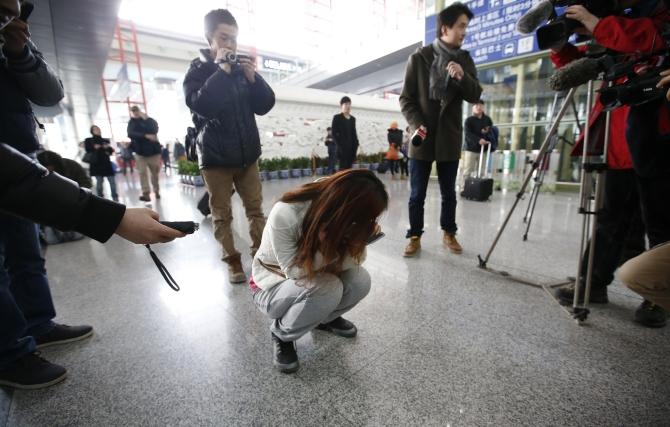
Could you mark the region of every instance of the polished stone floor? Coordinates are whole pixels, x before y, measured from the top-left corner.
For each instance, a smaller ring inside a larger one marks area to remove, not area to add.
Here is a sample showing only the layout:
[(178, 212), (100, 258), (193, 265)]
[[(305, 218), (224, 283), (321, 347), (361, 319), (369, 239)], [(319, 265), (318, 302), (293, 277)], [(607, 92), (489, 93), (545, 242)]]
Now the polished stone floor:
[[(268, 322), (254, 307), (246, 285), (229, 285), (209, 219), (203, 219), (194, 206), (203, 190), (185, 186), (175, 177), (164, 177), (161, 201), (152, 205), (165, 220), (201, 220), (201, 229), (195, 235), (154, 248), (183, 289), (178, 294), (167, 287), (144, 248), (115, 237), (105, 245), (86, 240), (47, 248), (48, 269), (59, 321), (70, 324), (89, 323), (95, 326), (95, 337), (85, 342), (44, 350), (43, 356), (70, 369), (68, 380), (52, 388), (32, 392), (0, 390), (0, 426), (294, 425), (539, 426), (670, 426), (670, 328), (651, 330), (632, 323), (633, 311), (642, 300), (616, 282), (610, 288), (610, 305), (595, 307), (587, 322), (580, 326), (541, 289), (520, 284), (478, 269), (476, 255), (485, 253), (515, 195), (496, 193), (489, 204), (459, 200), (458, 219), (463, 255), (452, 255), (442, 246), (439, 231), (439, 194), (436, 182), (431, 182), (426, 207), (426, 231), (421, 256), (410, 260), (402, 257), (407, 216), (408, 183), (385, 177), (392, 203), (381, 222), (388, 237), (370, 246), (366, 265), (374, 280), (369, 297), (346, 316), (358, 325), (359, 337), (349, 340), (314, 331), (297, 342), (302, 369), (295, 375), (278, 374), (272, 367)], [(522, 242), (525, 201), (519, 207), (489, 264), (542, 283), (552, 283), (576, 272), (580, 220), (576, 212), (576, 194), (541, 195), (528, 242)], [(282, 192), (309, 178), (264, 183), (265, 212)], [(234, 196), (234, 216), (241, 249), (248, 245), (247, 226), (239, 198)], [(137, 206), (138, 185), (120, 175), (118, 180), (123, 202)]]

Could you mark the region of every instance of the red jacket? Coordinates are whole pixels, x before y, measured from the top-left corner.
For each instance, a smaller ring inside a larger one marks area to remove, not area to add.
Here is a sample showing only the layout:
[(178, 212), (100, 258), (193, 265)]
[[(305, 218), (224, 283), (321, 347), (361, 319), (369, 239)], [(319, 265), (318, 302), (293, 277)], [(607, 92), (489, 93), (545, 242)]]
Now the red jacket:
[[(593, 32), (593, 37), (598, 44), (606, 48), (623, 53), (641, 53), (654, 51), (666, 47), (662, 36), (663, 26), (670, 24), (670, 15), (665, 7), (661, 7), (651, 18), (638, 18), (634, 19), (615, 16), (609, 16), (600, 20)], [(612, 169), (631, 169), (633, 166), (626, 139), (626, 129), (629, 110), (629, 106), (623, 106), (612, 111), (610, 126), (610, 140), (607, 158), (608, 166)], [(574, 60), (584, 56), (585, 46), (579, 48), (567, 43), (562, 50), (556, 53), (551, 52), (551, 59), (555, 67), (559, 68)], [(596, 101), (590, 115), (589, 127), (592, 135), (598, 133), (600, 137), (594, 146), (602, 151), (604, 140), (604, 132), (595, 132), (594, 125), (601, 117), (604, 108), (597, 95)], [(670, 114), (660, 114), (659, 129), (670, 128)], [(583, 134), (578, 139), (572, 154), (577, 156), (582, 154), (582, 149)]]

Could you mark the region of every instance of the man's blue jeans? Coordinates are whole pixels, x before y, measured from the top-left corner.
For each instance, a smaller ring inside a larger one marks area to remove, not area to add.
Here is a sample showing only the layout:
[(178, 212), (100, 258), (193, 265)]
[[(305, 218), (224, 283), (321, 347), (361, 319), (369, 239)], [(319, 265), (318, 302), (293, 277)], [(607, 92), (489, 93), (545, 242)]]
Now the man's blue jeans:
[(45, 259), (41, 256), (37, 225), (27, 220), (0, 213), (0, 369), (23, 356), (35, 350), (35, 342), (32, 336), (49, 332), (54, 326), (52, 319), (56, 316), (46, 274)]
[[(406, 238), (415, 236), (419, 237), (423, 234), (424, 222), (424, 205), (426, 193), (432, 167), (432, 162), (414, 159), (410, 159), (410, 175), (411, 193), (409, 201), (409, 208), (410, 228), (407, 232)], [(456, 234), (457, 230), (455, 219), (456, 205), (457, 205), (455, 187), (459, 160), (447, 162), (436, 162), (441, 195), (441, 208), (440, 223), (442, 230), (450, 234)]]

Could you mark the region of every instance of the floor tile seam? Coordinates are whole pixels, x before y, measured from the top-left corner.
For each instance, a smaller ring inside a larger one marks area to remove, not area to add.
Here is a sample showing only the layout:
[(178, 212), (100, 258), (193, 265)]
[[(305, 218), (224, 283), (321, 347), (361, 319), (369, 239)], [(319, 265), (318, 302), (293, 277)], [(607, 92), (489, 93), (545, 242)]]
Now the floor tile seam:
[(4, 420), (0, 419), (0, 426), (3, 427), (8, 427), (9, 425), (9, 421), (13, 406), (14, 406), (14, 391), (10, 391), (8, 392), (9, 396), (9, 404), (6, 411), (4, 415)]

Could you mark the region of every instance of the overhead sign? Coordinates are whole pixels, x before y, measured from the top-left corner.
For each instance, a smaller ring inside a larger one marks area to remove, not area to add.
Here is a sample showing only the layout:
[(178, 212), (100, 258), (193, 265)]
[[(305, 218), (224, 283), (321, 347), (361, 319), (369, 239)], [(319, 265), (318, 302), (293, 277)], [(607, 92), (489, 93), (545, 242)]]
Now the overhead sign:
[[(462, 48), (468, 50), (474, 61), (478, 65), (532, 53), (540, 51), (534, 34), (522, 35), (515, 30), (517, 20), (533, 6), (535, 2), (531, 0), (463, 0), (475, 15), (470, 22)], [(431, 44), (436, 36), (436, 14), (426, 18), (425, 44)]]

